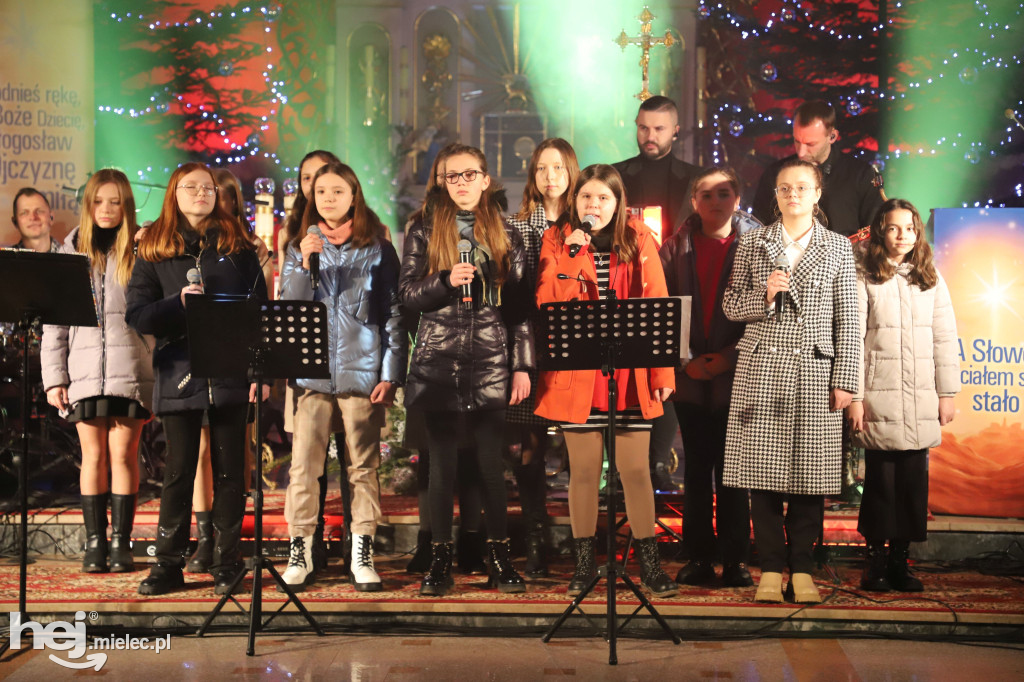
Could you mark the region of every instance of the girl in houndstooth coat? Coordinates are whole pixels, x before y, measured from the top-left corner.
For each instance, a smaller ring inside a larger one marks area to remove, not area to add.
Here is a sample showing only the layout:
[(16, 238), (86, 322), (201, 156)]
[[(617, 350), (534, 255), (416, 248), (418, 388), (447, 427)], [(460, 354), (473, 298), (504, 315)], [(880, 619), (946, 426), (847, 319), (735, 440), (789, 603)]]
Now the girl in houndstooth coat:
[[(730, 282), (723, 301), (723, 310), (731, 320), (748, 322), (744, 335), (737, 345), (738, 359), (729, 414), (723, 481), (726, 486), (751, 489), (751, 513), (762, 570), (757, 601), (782, 601), (782, 571), (788, 566), (792, 574), (789, 589), (797, 602), (821, 601), (811, 578), (813, 545), (821, 530), (824, 495), (840, 493), (842, 412), (856, 390), (862, 349), (858, 329), (855, 263), (849, 241), (827, 230), (819, 221), (822, 175), (816, 165), (794, 159), (779, 170), (775, 188), (782, 220), (741, 237)], [(775, 310), (776, 293), (786, 292), (782, 310)], [(786, 258), (792, 265), (792, 276), (779, 267)], [(788, 502), (788, 513), (783, 518), (783, 501)]]

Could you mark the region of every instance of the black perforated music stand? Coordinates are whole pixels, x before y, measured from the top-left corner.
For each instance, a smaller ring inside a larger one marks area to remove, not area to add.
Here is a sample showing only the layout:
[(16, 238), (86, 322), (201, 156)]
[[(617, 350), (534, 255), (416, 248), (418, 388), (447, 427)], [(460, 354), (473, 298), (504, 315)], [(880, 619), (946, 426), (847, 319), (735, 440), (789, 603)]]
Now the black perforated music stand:
[[(192, 376), (202, 378), (248, 378), (257, 385), (257, 396), (261, 396), (266, 379), (330, 378), (326, 305), (321, 302), (290, 300), (273, 301), (237, 300), (217, 296), (191, 295), (185, 300)], [(253, 657), (256, 632), (264, 628), (292, 602), (320, 637), (326, 634), (263, 552), (262, 541), (263, 490), (258, 465), (252, 469), (251, 495), (254, 509), (254, 544), (253, 555), (195, 634), (202, 637), (226, 602), (231, 599), (244, 613), (244, 607), (232, 596), (248, 572), (253, 571), (253, 585), (249, 614), (250, 620), (246, 654)], [(288, 598), (266, 621), (262, 620), (262, 569), (267, 570)], [(261, 432), (261, 401), (257, 401), (254, 429), (258, 439)]]
[[(27, 545), (29, 428), (31, 395), (29, 352), (29, 332), (40, 324), (92, 327), (98, 326), (98, 321), (88, 258), (81, 254), (40, 253), (26, 250), (0, 249), (0, 315), (0, 322), (14, 322), (18, 324), (23, 354), (22, 381), (22, 454), (13, 458), (18, 471), (20, 522), (19, 551), (19, 613), (24, 623), (27, 619), (26, 608), (27, 574)], [(0, 648), (0, 654), (10, 645), (8, 640)]]
[(647, 610), (676, 644), (682, 642), (638, 587), (616, 563), (615, 528), (618, 475), (616, 464), (615, 437), (617, 390), (614, 373), (617, 369), (632, 368), (677, 367), (680, 354), (680, 333), (682, 301), (678, 298), (639, 298), (617, 299), (612, 296), (606, 299), (550, 303), (539, 306), (543, 332), (539, 338), (540, 369), (544, 371), (575, 370), (600, 370), (608, 379), (609, 422), (605, 439), (608, 452), (607, 511), (607, 556), (604, 576), (596, 575), (566, 609), (541, 640), (547, 643), (603, 577), (607, 580), (607, 635), (609, 643), (609, 665), (617, 664), (617, 637), (616, 584), (620, 578), (641, 602), (626, 622), (643, 609)]

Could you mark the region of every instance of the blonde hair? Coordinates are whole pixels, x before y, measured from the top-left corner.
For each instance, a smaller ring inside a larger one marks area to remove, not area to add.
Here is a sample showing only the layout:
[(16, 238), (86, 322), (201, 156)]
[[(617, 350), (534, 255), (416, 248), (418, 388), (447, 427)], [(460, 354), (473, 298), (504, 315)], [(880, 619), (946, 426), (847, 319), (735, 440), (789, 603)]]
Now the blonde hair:
[(127, 176), (119, 170), (111, 168), (104, 168), (93, 174), (86, 183), (83, 194), (83, 202), (77, 237), (77, 251), (88, 256), (91, 266), (103, 274), (106, 270), (107, 254), (99, 250), (93, 243), (93, 236), (95, 232), (94, 213), (98, 191), (103, 185), (112, 184), (117, 187), (121, 204), (122, 218), (114, 244), (114, 256), (117, 280), (123, 287), (128, 284), (134, 263), (134, 240), (137, 230), (135, 201)]

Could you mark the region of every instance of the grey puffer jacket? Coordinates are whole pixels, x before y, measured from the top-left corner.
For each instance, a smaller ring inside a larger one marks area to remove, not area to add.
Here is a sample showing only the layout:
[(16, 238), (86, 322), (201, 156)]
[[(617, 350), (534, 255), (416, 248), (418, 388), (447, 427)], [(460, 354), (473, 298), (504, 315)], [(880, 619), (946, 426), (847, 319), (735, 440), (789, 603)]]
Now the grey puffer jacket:
[(881, 284), (870, 283), (862, 271), (857, 278), (860, 330), (864, 340), (864, 356), (858, 376), (858, 390), (853, 399), (864, 401), (864, 430), (853, 434), (854, 445), (876, 450), (894, 451), (930, 448), (940, 445), (939, 398), (952, 396), (960, 391), (960, 361), (955, 318), (947, 285), (940, 275), (936, 286), (924, 291), (908, 281), (911, 265), (901, 264), (892, 278)]
[(335, 247), (323, 237), (323, 250), (320, 256), (320, 284), (315, 294), (312, 289), (308, 270), (303, 269), (301, 251), (294, 245), (288, 247), (282, 274), (282, 299), (323, 301), (327, 307), (331, 379), (299, 379), (294, 381), (299, 387), (327, 394), (351, 393), (369, 396), (380, 381), (403, 384), (406, 372), (408, 348), (408, 335), (402, 326), (399, 314), (398, 295), (399, 260), (392, 244), (383, 238), (368, 246), (353, 249), (348, 243)]
[[(44, 325), (41, 349), (41, 360), (44, 388), (67, 387), (69, 403), (95, 396), (114, 396), (132, 399), (151, 410), (153, 385), (152, 354), (154, 340), (152, 336), (141, 335), (125, 322), (126, 302), (125, 287), (117, 281), (115, 255), (109, 253), (104, 274), (94, 267), (91, 272), (93, 292), (99, 318), (99, 327), (89, 327)], [(75, 243), (78, 231), (75, 227), (59, 250), (64, 253), (77, 253)]]

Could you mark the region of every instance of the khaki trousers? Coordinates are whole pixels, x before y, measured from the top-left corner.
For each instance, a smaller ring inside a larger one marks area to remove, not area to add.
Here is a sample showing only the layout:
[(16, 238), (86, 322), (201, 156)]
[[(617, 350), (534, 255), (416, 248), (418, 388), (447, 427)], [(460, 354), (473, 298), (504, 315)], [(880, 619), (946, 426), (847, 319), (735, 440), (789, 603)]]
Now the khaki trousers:
[(379, 482), (377, 472), (380, 462), (380, 435), (385, 419), (385, 406), (372, 404), (367, 396), (351, 394), (333, 395), (297, 388), (294, 396), (293, 445), (289, 484), (286, 495), (285, 516), (291, 537), (312, 535), (316, 527), (319, 501), (319, 486), (317, 480), (324, 470), (327, 445), (331, 433), (344, 433), (344, 449), (339, 451), (347, 468), (347, 482), (352, 493), (352, 519), (344, 519), (351, 533), (373, 537), (381, 517)]

